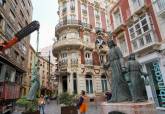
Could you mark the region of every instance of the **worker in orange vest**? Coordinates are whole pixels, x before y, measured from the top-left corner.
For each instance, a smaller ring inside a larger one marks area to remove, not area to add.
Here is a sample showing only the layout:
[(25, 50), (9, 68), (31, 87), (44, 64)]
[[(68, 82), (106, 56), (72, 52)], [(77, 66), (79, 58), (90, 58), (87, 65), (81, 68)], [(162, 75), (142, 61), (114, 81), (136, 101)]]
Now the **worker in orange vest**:
[(84, 90), (82, 90), (81, 93), (81, 95), (79, 99), (79, 104), (78, 105), (80, 112), (80, 114), (86, 114), (86, 113), (88, 109), (88, 97), (86, 95)]

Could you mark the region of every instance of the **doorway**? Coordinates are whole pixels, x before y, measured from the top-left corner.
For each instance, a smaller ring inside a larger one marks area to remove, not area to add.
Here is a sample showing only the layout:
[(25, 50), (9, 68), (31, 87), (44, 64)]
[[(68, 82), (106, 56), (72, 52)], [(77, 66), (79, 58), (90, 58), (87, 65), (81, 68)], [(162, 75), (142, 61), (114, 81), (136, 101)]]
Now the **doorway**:
[(63, 92), (67, 92), (67, 85), (68, 87), (67, 82), (67, 76), (63, 76), (62, 78), (62, 82)]

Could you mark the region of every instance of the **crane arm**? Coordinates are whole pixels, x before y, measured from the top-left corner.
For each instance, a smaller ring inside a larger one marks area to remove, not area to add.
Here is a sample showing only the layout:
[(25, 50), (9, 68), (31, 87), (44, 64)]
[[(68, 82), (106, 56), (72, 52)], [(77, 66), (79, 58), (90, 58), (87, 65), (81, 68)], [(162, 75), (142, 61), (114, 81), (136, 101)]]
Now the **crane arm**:
[(21, 29), (21, 30), (16, 33), (12, 39), (2, 44), (0, 44), (0, 51), (4, 51), (5, 49), (9, 48), (24, 38), (36, 30), (39, 30), (40, 26), (40, 25), (38, 21), (34, 21), (32, 22), (25, 27)]

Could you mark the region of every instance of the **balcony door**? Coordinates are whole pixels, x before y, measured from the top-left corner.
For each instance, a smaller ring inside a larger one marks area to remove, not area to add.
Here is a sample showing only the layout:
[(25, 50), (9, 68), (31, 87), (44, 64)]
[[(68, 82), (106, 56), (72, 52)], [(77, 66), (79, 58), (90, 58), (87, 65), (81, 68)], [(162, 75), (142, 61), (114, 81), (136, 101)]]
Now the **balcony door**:
[(62, 84), (63, 92), (67, 92), (67, 87), (68, 85), (67, 80), (67, 76), (63, 76), (62, 79)]
[(86, 90), (88, 94), (92, 94), (93, 92), (93, 83), (92, 76), (90, 75), (86, 75)]

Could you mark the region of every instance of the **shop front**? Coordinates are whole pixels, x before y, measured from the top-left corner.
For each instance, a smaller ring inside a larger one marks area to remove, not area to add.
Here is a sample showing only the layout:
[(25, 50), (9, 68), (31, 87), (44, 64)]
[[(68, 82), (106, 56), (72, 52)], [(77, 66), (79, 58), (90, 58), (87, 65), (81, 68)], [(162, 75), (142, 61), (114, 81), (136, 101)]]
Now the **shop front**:
[(146, 86), (147, 94), (149, 99), (154, 101), (157, 107), (165, 108), (165, 76), (164, 72), (165, 68), (162, 61), (164, 61), (163, 59), (165, 58), (159, 53), (154, 53), (147, 55), (138, 59), (139, 61), (143, 66), (143, 70), (149, 74), (148, 79), (149, 77), (149, 86)]

